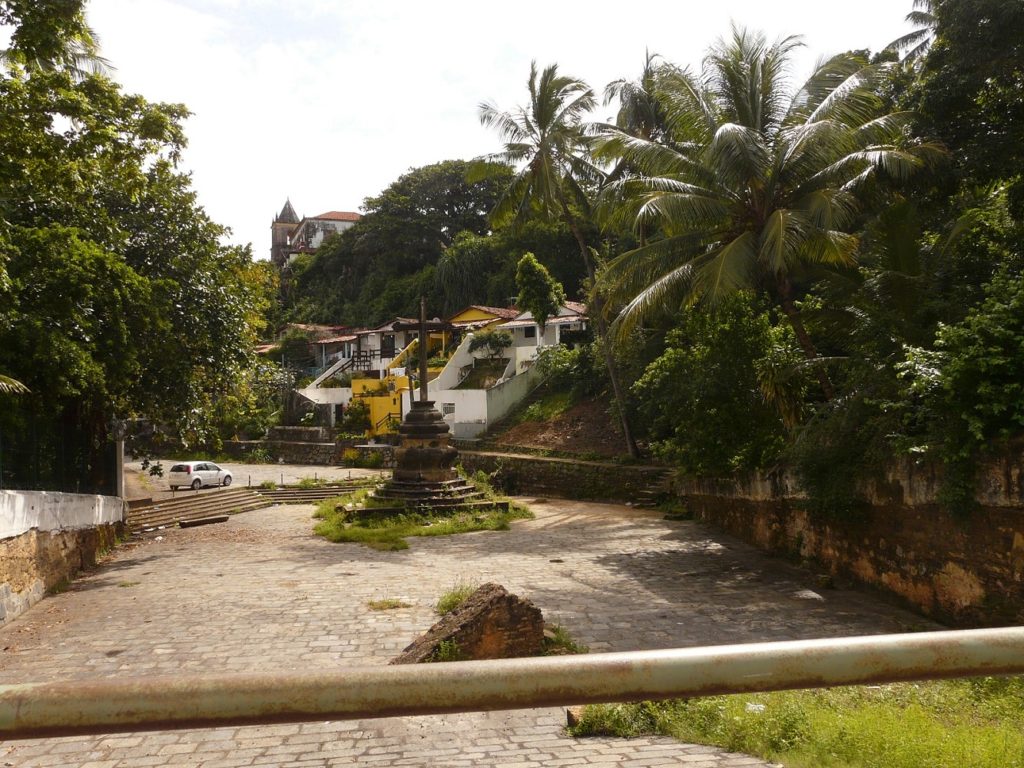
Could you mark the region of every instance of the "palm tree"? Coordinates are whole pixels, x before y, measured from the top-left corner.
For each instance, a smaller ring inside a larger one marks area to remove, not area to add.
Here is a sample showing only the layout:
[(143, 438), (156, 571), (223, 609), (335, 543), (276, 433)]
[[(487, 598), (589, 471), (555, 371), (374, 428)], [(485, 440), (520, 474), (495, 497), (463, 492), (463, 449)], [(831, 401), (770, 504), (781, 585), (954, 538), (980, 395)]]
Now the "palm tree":
[[(559, 74), (557, 64), (551, 64), (540, 73), (533, 61), (528, 82), (529, 104), (512, 112), (504, 111), (489, 103), (480, 104), (480, 123), (497, 130), (505, 146), (504, 150), (482, 159), (490, 163), (499, 162), (517, 169), (491, 214), (494, 224), (518, 224), (535, 215), (562, 220), (573, 234), (592, 285), (596, 285), (596, 261), (583, 233), (580, 217), (589, 215), (591, 207), (586, 187), (595, 188), (602, 178), (600, 171), (590, 162), (583, 120), (597, 104), (592, 89), (583, 81)], [(603, 344), (605, 360), (619, 412), (628, 451), (634, 458), (638, 452), (625, 410), (625, 402), (612, 351), (607, 344)], [(604, 338), (606, 329), (601, 298), (595, 291), (591, 306), (599, 334)]]
[(884, 70), (848, 54), (824, 61), (795, 94), (786, 87), (789, 58), (800, 41), (792, 36), (767, 45), (764, 35), (734, 28), (731, 38), (719, 42), (708, 54), (700, 78), (678, 70), (665, 70), (657, 87), (668, 118), (669, 134), (664, 141), (649, 141), (612, 128), (598, 141), (598, 156), (627, 160), (642, 175), (610, 183), (603, 192), (599, 210), (610, 223), (628, 223), (635, 227), (658, 225), (665, 238), (623, 254), (607, 264), (604, 276), (611, 298), (626, 305), (614, 323), (618, 335), (625, 335), (649, 314), (699, 302), (711, 303), (737, 290), (754, 289), (770, 294), (787, 318), (807, 358), (813, 362), (824, 393), (830, 400), (835, 393), (801, 317), (795, 280), (806, 266), (854, 264), (858, 240), (848, 232), (857, 209), (856, 190), (878, 173), (901, 179), (922, 165), (932, 146), (908, 148), (901, 145), (907, 113), (881, 114), (881, 102), (874, 90)]
[(916, 25), (915, 29), (886, 46), (885, 50), (900, 53), (906, 51), (903, 57), (904, 62), (913, 62), (919, 60), (928, 50), (933, 42), (938, 21), (936, 13), (942, 0), (914, 0), (913, 9), (905, 18), (906, 22)]
[(0, 50), (0, 65), (19, 65), (28, 71), (66, 71), (76, 80), (81, 80), (90, 74), (106, 74), (113, 68), (109, 61), (100, 55), (99, 38), (86, 21), (83, 2), (60, 0), (38, 0), (22, 9), (0, 13), (0, 22), (15, 26), (10, 47)]
[(11, 377), (0, 374), (0, 394), (21, 394), (29, 392), (28, 387)]
[(603, 103), (605, 107), (617, 98), (619, 105), (615, 126), (632, 135), (651, 140), (660, 138), (664, 134), (666, 126), (666, 117), (664, 109), (655, 92), (657, 76), (660, 68), (665, 65), (659, 63), (660, 56), (647, 51), (640, 79), (633, 81), (622, 78), (611, 82), (605, 87)]

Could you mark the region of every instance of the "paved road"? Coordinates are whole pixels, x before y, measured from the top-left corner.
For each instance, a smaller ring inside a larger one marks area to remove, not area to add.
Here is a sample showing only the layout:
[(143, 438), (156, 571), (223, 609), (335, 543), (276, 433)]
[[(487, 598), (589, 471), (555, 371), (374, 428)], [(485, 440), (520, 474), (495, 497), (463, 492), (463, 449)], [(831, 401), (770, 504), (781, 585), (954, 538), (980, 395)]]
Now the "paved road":
[[(901, 631), (929, 626), (924, 620), (852, 591), (811, 591), (808, 575), (691, 522), (665, 522), (656, 515), (619, 506), (556, 501), (535, 505), (537, 520), (516, 522), (511, 531), (413, 540), (409, 551), (383, 552), (311, 538), (310, 507), (279, 507), (238, 515), (223, 525), (173, 531), (120, 550), (103, 568), (75, 582), (67, 592), (46, 599), (0, 632), (0, 681), (10, 682), (185, 672), (330, 669), (351, 662), (382, 665), (435, 620), (431, 609), (440, 593), (457, 581), (496, 581), (529, 598), (594, 652)], [(453, 766), (687, 765), (691, 768), (735, 768), (765, 765), (756, 759), (661, 738), (572, 740), (563, 734), (564, 713), (557, 708), (525, 711), (74, 738), (0, 743), (0, 766), (202, 766), (206, 768), (360, 765)], [(398, 597), (412, 607), (381, 613), (367, 609), (367, 600)]]

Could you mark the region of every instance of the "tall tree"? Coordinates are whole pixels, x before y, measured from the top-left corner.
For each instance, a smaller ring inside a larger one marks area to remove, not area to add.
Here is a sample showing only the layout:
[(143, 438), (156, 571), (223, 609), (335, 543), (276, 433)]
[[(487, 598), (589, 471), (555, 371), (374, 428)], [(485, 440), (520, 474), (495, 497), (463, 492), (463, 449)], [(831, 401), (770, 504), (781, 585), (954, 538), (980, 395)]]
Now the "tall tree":
[(550, 317), (554, 316), (565, 301), (565, 294), (563, 288), (537, 260), (533, 253), (526, 253), (520, 260), (517, 267), (516, 282), (518, 289), (518, 306), (522, 309), (530, 311), (539, 329), (539, 340), (542, 345), (547, 322)]
[[(513, 112), (503, 111), (491, 103), (480, 104), (480, 123), (496, 130), (505, 144), (504, 150), (489, 156), (486, 160), (516, 167), (515, 174), (490, 214), (495, 224), (520, 224), (532, 216), (562, 220), (574, 235), (592, 286), (596, 287), (596, 252), (587, 241), (581, 216), (588, 217), (591, 207), (587, 189), (594, 189), (601, 179), (601, 173), (590, 161), (583, 120), (597, 104), (592, 90), (584, 81), (559, 74), (555, 63), (538, 72), (536, 62), (532, 62), (528, 83), (529, 103)], [(611, 345), (607, 341), (602, 345), (628, 451), (634, 457), (639, 455), (627, 415), (627, 403), (617, 370)], [(602, 297), (595, 289), (589, 308), (602, 338), (607, 336)]]
[[(787, 88), (787, 70), (799, 40), (791, 36), (769, 45), (763, 35), (735, 27), (731, 36), (711, 48), (699, 77), (677, 70), (665, 70), (657, 87), (668, 116), (671, 134), (665, 142), (651, 141), (610, 128), (599, 144), (602, 156), (628, 160), (642, 175), (609, 184), (602, 197), (603, 212), (612, 221), (660, 228), (665, 237), (615, 258), (603, 275), (613, 297), (626, 304), (616, 321), (618, 332), (627, 333), (649, 314), (703, 301), (712, 303), (739, 290), (755, 288), (768, 294), (787, 317), (808, 360), (817, 363), (820, 357), (800, 314), (798, 277), (807, 265), (853, 265), (858, 239), (849, 232), (857, 209), (856, 191), (877, 175), (903, 179), (939, 151), (929, 145), (905, 146), (903, 129), (910, 119), (906, 113), (882, 114), (876, 87), (884, 70), (852, 55), (838, 55), (821, 64), (795, 94)], [(834, 388), (823, 366), (814, 366), (825, 397), (833, 398)]]
[(909, 62), (916, 62), (923, 58), (934, 40), (937, 21), (937, 10), (941, 0), (913, 0), (913, 10), (904, 18), (907, 22), (915, 25), (915, 29), (892, 42), (887, 46), (885, 50), (903, 54), (903, 60)]

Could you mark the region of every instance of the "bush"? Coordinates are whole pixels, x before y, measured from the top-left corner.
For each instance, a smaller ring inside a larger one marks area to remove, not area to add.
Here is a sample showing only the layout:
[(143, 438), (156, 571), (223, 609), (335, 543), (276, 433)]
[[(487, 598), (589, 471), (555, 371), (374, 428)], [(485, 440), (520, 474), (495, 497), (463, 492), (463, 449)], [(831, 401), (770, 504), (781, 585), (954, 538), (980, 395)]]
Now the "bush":
[(778, 457), (785, 441), (785, 429), (776, 409), (765, 401), (758, 372), (760, 362), (790, 345), (787, 329), (773, 326), (767, 314), (758, 310), (750, 297), (742, 295), (724, 303), (716, 312), (687, 311), (681, 319), (681, 326), (667, 335), (665, 352), (650, 364), (631, 390), (638, 400), (638, 412), (651, 440), (653, 453), (693, 474), (725, 476), (735, 472), (768, 466)]

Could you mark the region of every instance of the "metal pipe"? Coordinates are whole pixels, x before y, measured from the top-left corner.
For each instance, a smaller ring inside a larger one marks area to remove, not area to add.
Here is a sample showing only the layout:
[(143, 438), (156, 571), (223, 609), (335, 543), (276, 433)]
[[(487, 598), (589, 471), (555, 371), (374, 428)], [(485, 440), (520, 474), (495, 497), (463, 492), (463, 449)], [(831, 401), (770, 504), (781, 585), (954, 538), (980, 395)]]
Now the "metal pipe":
[(36, 683), (0, 686), (0, 736), (6, 739), (60, 735), (430, 714), (668, 698), (925, 679), (1024, 673), (1024, 628), (1006, 628), (617, 653), (436, 664), (364, 667), (299, 673), (260, 673)]

